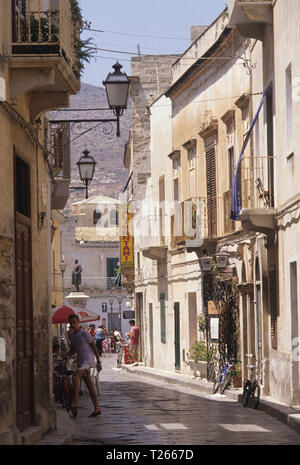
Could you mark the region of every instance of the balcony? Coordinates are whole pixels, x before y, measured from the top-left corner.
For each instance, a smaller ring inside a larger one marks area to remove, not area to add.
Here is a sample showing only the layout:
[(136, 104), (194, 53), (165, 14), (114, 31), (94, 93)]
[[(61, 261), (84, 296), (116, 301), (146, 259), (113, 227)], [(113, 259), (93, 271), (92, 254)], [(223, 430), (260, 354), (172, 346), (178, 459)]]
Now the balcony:
[(165, 242), (165, 238), (168, 233), (164, 230), (164, 226), (162, 220), (165, 215), (163, 216), (162, 209), (158, 215), (150, 215), (142, 219), (140, 223), (140, 227), (141, 239), (140, 243), (144, 245), (140, 249), (144, 257), (149, 258), (157, 261), (166, 259), (167, 253), (168, 248)]
[(229, 0), (228, 8), (229, 16), (228, 28), (237, 28), (241, 35), (259, 40), (263, 40), (264, 36), (264, 28), (266, 24), (272, 25), (273, 19), (272, 0), (258, 1), (260, 0)]
[(77, 65), (77, 60), (74, 47), (74, 38), (79, 36), (78, 26), (72, 18), (71, 5), (68, 0), (55, 1), (50, 3), (56, 5), (56, 9), (41, 10), (36, 6), (42, 2), (30, 0), (25, 3), (21, 0), (17, 0), (13, 2), (12, 21), (12, 43), (10, 44), (8, 61), (10, 70), (10, 98), (12, 103), (24, 94), (28, 94), (30, 101), (30, 116), (32, 122), (43, 111), (69, 105), (69, 95), (77, 93), (80, 88), (79, 75)]
[(174, 206), (174, 213), (171, 217), (171, 249), (183, 247), (189, 252), (198, 252), (206, 250), (210, 253), (215, 249), (217, 234), (217, 212), (222, 212), (223, 202), (223, 198), (217, 198), (215, 197), (211, 199), (203, 198), (191, 198), (181, 203)]
[(241, 169), (243, 182), (242, 189), (243, 208), (241, 212), (241, 218), (242, 226), (245, 230), (260, 232), (267, 234), (273, 233), (275, 229), (275, 219), (276, 210), (274, 207), (274, 161), (275, 157), (261, 156), (256, 157), (252, 156), (248, 157), (244, 157), (241, 162)]
[(50, 145), (49, 149), (50, 153), (50, 164), (53, 171), (54, 181), (52, 185), (52, 195), (51, 204), (52, 209), (63, 209), (65, 206), (69, 197), (69, 189), (71, 178), (70, 140), (70, 135), (69, 124), (50, 124)]

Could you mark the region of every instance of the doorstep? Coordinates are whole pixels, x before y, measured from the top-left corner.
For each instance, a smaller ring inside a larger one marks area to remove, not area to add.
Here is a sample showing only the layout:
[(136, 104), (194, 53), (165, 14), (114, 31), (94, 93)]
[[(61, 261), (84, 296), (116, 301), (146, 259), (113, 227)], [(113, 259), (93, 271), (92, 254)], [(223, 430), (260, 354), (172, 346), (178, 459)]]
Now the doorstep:
[(51, 431), (44, 435), (42, 439), (34, 444), (39, 446), (46, 445), (68, 445), (72, 444), (73, 439), (75, 431), (75, 427), (74, 423), (69, 416), (65, 409), (61, 407), (59, 403), (55, 406), (56, 414), (56, 430)]
[(22, 440), (22, 444), (25, 445), (31, 445), (35, 443), (41, 439), (42, 435), (42, 430), (40, 426), (33, 426), (28, 428), (21, 433)]

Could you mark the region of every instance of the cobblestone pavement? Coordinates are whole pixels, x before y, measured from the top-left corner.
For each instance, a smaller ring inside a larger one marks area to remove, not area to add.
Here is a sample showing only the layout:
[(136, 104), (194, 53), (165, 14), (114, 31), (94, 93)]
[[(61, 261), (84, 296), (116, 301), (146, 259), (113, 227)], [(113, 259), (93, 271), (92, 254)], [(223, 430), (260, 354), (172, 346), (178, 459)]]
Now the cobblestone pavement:
[(194, 389), (168, 385), (166, 382), (154, 380), (115, 369), (115, 355), (103, 359), (103, 369), (100, 376), (101, 382), (101, 395), (99, 399), (102, 411), (101, 416), (94, 418), (87, 418), (93, 409), (89, 396), (85, 394), (79, 398), (78, 415), (74, 420), (75, 428), (74, 445), (214, 445), (300, 445), (300, 435), (286, 425), (260, 411), (249, 409), (245, 409), (237, 402), (219, 395), (215, 396), (198, 392)]

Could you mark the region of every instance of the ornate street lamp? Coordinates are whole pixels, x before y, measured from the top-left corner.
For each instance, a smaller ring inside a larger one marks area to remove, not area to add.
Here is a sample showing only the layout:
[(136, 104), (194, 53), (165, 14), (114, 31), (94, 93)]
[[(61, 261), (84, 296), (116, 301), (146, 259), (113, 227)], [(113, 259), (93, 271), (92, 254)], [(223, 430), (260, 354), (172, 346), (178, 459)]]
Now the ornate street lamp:
[(92, 180), (94, 175), (95, 167), (96, 163), (97, 163), (94, 159), (90, 154), (90, 153), (87, 149), (83, 151), (83, 155), (77, 163), (78, 168), (81, 181), (83, 181), (86, 187), (86, 199), (88, 199), (88, 186)]
[(205, 272), (206, 271), (211, 271), (211, 257), (209, 256), (204, 256), (199, 259), (201, 268), (201, 270)]
[(113, 110), (114, 114), (117, 118), (117, 136), (120, 137), (119, 119), (127, 105), (130, 82), (126, 73), (121, 72), (122, 65), (118, 62), (113, 66), (114, 72), (108, 74), (105, 81), (103, 81), (103, 85), (105, 86), (109, 108)]
[(217, 268), (221, 269), (225, 269), (227, 266), (229, 255), (228, 253), (216, 253), (215, 256)]

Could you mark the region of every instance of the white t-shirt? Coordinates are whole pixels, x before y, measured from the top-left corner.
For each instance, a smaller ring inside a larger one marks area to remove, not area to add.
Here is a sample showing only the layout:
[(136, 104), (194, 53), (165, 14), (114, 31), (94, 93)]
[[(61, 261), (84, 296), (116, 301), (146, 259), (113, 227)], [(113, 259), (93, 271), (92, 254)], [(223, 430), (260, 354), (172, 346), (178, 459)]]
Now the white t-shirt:
[(117, 330), (116, 332), (115, 330), (114, 335), (116, 339), (120, 339), (120, 334)]

